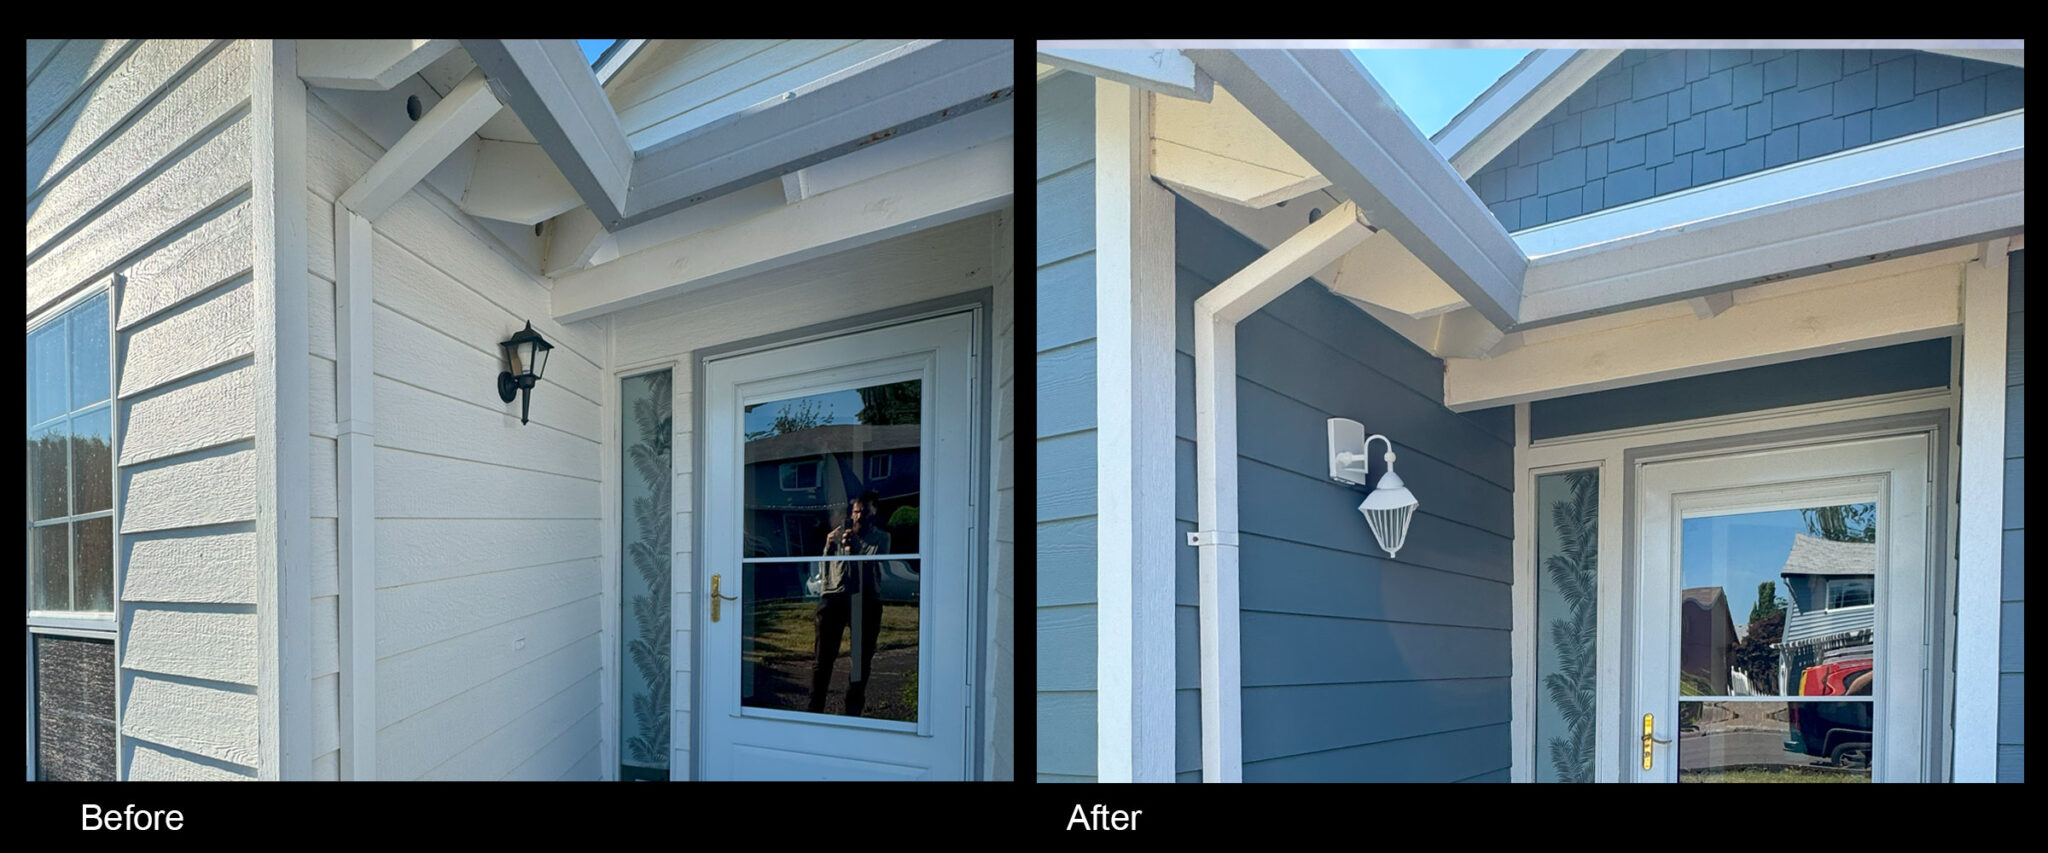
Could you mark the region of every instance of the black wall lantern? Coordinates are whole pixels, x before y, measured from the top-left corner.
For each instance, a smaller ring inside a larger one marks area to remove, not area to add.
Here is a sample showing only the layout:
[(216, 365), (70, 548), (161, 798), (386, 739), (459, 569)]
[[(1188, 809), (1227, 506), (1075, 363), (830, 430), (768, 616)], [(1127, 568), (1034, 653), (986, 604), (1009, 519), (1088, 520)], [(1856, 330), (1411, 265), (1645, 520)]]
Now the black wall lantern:
[(531, 390), (543, 374), (548, 352), (553, 347), (534, 331), (529, 320), (524, 329), (501, 343), (510, 369), (501, 373), (497, 383), (503, 402), (511, 402), (521, 390), (527, 391), (522, 403), (521, 424), (527, 424), (531, 398)]

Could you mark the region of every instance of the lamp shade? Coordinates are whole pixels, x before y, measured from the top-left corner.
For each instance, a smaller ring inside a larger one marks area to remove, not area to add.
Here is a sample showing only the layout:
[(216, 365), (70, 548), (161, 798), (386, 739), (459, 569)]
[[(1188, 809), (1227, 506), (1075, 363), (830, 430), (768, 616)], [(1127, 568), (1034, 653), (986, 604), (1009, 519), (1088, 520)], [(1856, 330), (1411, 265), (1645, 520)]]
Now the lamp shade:
[(1392, 454), (1388, 453), (1389, 469), (1382, 475), (1373, 492), (1358, 506), (1358, 510), (1363, 514), (1377, 541), (1394, 558), (1403, 545), (1413, 514), (1419, 503), (1392, 468)]

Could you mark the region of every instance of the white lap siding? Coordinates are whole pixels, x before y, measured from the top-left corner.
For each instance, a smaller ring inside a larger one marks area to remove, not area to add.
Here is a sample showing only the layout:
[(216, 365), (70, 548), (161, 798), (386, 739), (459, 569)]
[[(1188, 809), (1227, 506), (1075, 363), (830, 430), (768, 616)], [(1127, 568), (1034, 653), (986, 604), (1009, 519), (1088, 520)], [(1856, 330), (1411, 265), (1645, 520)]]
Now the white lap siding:
[(695, 492), (692, 363), (697, 350), (829, 323), (996, 285), (997, 219), (1014, 215), (1006, 210), (925, 230), (866, 247), (789, 266), (613, 316), (613, 373), (636, 372), (666, 364), (673, 364), (675, 485), (672, 502), (676, 515), (672, 620), (672, 724), (674, 732), (671, 778), (691, 779), (692, 683), (692, 611)]
[[(594, 322), (563, 326), (549, 318), (549, 282), (521, 264), (438, 191), (421, 185), (375, 219), (372, 250), (375, 422), (376, 772), (379, 779), (596, 779), (599, 736), (599, 457), (602, 333)], [(318, 98), (308, 108), (309, 265), (312, 276), (315, 482), (316, 561), (316, 755), (334, 745), (334, 698), (324, 679), (336, 669), (336, 638), (332, 487), (335, 451), (333, 203), (384, 150)], [(499, 401), (495, 380), (503, 365), (498, 343), (529, 321), (555, 346), (532, 400), (531, 424), (520, 425), (518, 404)]]
[(250, 44), (191, 40), (133, 42), (73, 40), (29, 43), (27, 309), (31, 323), (69, 296), (115, 274), (117, 391), (120, 626), (119, 694), (122, 761), (129, 779), (239, 779), (255, 777), (258, 763), (257, 642), (255, 319), (249, 191), (254, 160), (250, 115), (252, 57)]

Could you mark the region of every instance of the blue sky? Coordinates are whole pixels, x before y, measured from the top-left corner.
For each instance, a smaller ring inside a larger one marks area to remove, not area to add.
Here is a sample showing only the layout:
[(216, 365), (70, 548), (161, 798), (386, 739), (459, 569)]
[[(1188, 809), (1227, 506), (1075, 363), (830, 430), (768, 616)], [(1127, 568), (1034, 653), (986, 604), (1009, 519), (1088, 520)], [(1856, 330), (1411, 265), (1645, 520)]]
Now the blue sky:
[(593, 63), (602, 52), (616, 40), (612, 39), (577, 39), (578, 43), (588, 61)]
[(1525, 49), (1366, 49), (1352, 51), (1424, 135), (1433, 135), (1530, 52)]
[(765, 431), (773, 425), (776, 417), (785, 407), (800, 408), (802, 399), (810, 399), (816, 404), (821, 415), (829, 415), (828, 424), (859, 424), (858, 415), (864, 404), (856, 390), (841, 391), (771, 402), (759, 405), (743, 415), (744, 433), (749, 434)]

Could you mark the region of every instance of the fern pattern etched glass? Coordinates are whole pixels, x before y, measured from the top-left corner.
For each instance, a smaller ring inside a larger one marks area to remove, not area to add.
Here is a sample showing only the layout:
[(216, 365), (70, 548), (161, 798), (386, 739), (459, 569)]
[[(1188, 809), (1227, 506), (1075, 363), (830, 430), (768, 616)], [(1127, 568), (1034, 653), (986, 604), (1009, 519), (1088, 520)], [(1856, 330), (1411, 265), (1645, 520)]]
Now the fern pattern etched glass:
[(1536, 665), (1539, 688), (1535, 720), (1536, 782), (1593, 782), (1596, 717), (1599, 472), (1593, 469), (1541, 475), (1536, 478), (1537, 524), (1537, 634)]
[(621, 699), (620, 742), (621, 779), (668, 779), (670, 748), (672, 498), (673, 482), (673, 404), (671, 371), (664, 370), (625, 378), (621, 383), (622, 513), (621, 629), (620, 678)]

